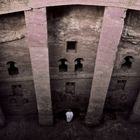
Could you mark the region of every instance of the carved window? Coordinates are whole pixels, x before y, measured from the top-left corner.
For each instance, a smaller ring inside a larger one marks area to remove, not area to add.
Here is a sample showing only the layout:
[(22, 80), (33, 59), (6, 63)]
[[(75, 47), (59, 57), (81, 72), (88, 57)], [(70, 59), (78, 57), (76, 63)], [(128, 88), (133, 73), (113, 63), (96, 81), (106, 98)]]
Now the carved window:
[(85, 59), (81, 58), (77, 58), (76, 60), (75, 58), (75, 64), (76, 62), (75, 67), (75, 72), (78, 72), (83, 71), (83, 66), (82, 61)]
[(9, 65), (8, 71), (9, 75), (15, 75), (19, 74), (18, 68), (15, 66), (16, 63), (12, 61), (7, 62), (7, 65)]
[(75, 82), (67, 82), (66, 84), (65, 91), (66, 93), (71, 94), (75, 94)]
[(59, 72), (67, 72), (68, 70), (68, 65), (65, 63), (69, 62), (64, 58), (59, 60), (60, 63), (59, 68)]
[(127, 80), (118, 80), (117, 83), (118, 83), (117, 88), (118, 89), (124, 90), (125, 88), (125, 87)]
[(77, 42), (75, 41), (67, 41), (67, 52), (76, 52), (76, 46)]
[(22, 86), (20, 85), (12, 85), (12, 90), (13, 96), (22, 96), (23, 95), (22, 90)]
[(122, 69), (125, 70), (130, 69), (132, 66), (132, 62), (133, 64), (134, 58), (131, 56), (126, 56), (124, 59), (124, 61), (122, 65), (121, 66)]

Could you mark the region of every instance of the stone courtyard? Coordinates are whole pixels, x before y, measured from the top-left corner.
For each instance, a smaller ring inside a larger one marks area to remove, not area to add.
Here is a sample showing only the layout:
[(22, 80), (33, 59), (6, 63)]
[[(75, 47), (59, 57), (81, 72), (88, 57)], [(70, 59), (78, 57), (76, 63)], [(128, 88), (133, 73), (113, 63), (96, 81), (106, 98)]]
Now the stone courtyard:
[(0, 139), (3, 140), (29, 140), (33, 139), (34, 140), (81, 140), (139, 140), (140, 136), (140, 125), (130, 123), (121, 119), (117, 120), (110, 120), (112, 119), (107, 117), (106, 119), (101, 125), (92, 127), (86, 126), (81, 119), (76, 119), (70, 123), (66, 123), (66, 121), (61, 119), (57, 119), (55, 124), (54, 126), (46, 127), (47, 126), (40, 127), (40, 125), (38, 125), (37, 121), (32, 119), (22, 120), (15, 120), (17, 121), (10, 120), (7, 124), (5, 128), (0, 128)]

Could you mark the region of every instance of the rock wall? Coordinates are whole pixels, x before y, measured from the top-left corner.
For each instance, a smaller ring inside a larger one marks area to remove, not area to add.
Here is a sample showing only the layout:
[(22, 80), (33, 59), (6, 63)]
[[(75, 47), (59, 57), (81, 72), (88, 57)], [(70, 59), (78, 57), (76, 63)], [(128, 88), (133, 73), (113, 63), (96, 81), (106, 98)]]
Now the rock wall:
[(0, 16), (0, 50), (1, 48), (0, 55), (0, 102), (3, 109), (4, 113), (6, 116), (13, 115), (27, 115), (32, 114), (32, 115), (37, 113), (36, 105), (36, 101), (34, 87), (32, 79), (32, 72), (30, 58), (29, 51), (26, 43), (25, 32), (25, 20), (23, 11), (18, 13), (16, 13), (4, 15)]
[(25, 37), (25, 26), (24, 13), (22, 12), (18, 12), (20, 13), (15, 13), (3, 15), (0, 16), (0, 32), (1, 30), (0, 35), (0, 43), (8, 42), (11, 41), (23, 38)]
[(27, 6), (27, 5), (29, 1), (30, 0), (1, 0), (0, 3), (0, 14), (7, 13), (11, 13), (19, 11), (24, 11), (22, 10), (28, 9)]
[[(86, 111), (87, 106), (91, 87), (92, 78), (94, 70), (95, 61), (97, 48), (101, 29), (104, 9), (103, 8), (88, 6), (62, 6), (60, 7), (48, 8), (48, 23), (49, 45), (50, 65), (51, 85), (54, 108), (57, 110), (62, 110), (70, 108), (74, 108)], [(76, 58), (82, 58), (81, 62), (83, 65), (83, 69), (80, 71), (75, 71)], [(59, 70), (60, 62), (61, 59), (66, 59), (67, 67), (67, 71), (63, 72)], [(67, 85), (65, 85), (69, 82), (73, 82), (74, 86), (74, 93), (70, 94), (66, 92)], [(76, 46), (75, 49), (68, 49), (68, 42), (75, 42)], [(65, 103), (62, 102), (64, 99)]]
[[(61, 6), (59, 7), (53, 7), (47, 8), (48, 28), (48, 36), (50, 67), (51, 86), (53, 105), (54, 112), (60, 112), (68, 108), (73, 108), (85, 113), (87, 108), (91, 87), (94, 70), (96, 55), (101, 29), (104, 10), (104, 7), (82, 6)], [(0, 16), (0, 49), (1, 47), (0, 56), (0, 102), (5, 114), (10, 115), (20, 115), (33, 114), (37, 113), (35, 92), (32, 77), (32, 71), (29, 52), (26, 42), (25, 23), (24, 12), (18, 12), (16, 13), (8, 14)], [(105, 108), (124, 110), (131, 110), (132, 107), (135, 101), (139, 90), (140, 74), (140, 50), (139, 46), (140, 32), (140, 11), (128, 10), (124, 29), (120, 43), (118, 47), (118, 51), (115, 65), (107, 96)], [(61, 59), (65, 59), (65, 64), (68, 66), (66, 71), (60, 70)], [(75, 65), (77, 64), (79, 57), (83, 67), (78, 71), (75, 70)], [(68, 48), (69, 43), (73, 43), (76, 47), (72, 46)], [(12, 73), (8, 70), (11, 66)], [(14, 67), (12, 64), (14, 61)]]
[(118, 47), (118, 51), (116, 61), (114, 68), (113, 74), (108, 93), (107, 101), (108, 103), (107, 107), (115, 109), (124, 110), (124, 111), (129, 110), (129, 112), (132, 108), (136, 99), (140, 88), (139, 89), (140, 77), (140, 46), (139, 48), (140, 41), (139, 43), (140, 37), (140, 13), (139, 11), (129, 10), (127, 12), (127, 17), (126, 17), (124, 29), (120, 43)]

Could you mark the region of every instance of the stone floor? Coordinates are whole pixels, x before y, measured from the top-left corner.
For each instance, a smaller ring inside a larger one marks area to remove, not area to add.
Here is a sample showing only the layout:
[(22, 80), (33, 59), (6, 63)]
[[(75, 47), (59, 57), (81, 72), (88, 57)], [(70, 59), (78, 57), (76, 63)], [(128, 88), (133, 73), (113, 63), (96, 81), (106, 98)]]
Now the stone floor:
[(117, 120), (116, 119), (112, 120), (107, 118), (101, 125), (94, 127), (89, 127), (85, 125), (83, 120), (79, 119), (74, 120), (70, 123), (66, 123), (66, 121), (61, 119), (57, 119), (54, 126), (52, 127), (40, 127), (37, 122), (38, 121), (33, 120), (17, 119), (16, 121), (12, 120), (9, 120), (4, 128), (0, 128), (0, 140), (140, 140), (140, 124), (132, 124), (127, 121), (121, 119)]

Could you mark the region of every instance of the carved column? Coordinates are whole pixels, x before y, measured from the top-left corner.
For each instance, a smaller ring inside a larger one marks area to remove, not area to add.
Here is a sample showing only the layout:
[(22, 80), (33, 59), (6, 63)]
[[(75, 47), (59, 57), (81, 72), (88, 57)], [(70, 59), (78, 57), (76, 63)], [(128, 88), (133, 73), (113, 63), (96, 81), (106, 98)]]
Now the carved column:
[(102, 28), (100, 38), (98, 47), (97, 52), (96, 60), (95, 64), (95, 68), (93, 78), (91, 91), (90, 96), (89, 104), (86, 117), (86, 123), (90, 125), (95, 125), (99, 123), (102, 116), (104, 105), (108, 89), (114, 65), (114, 63), (116, 56), (117, 49), (121, 36), (124, 24), (125, 12), (127, 11), (124, 9), (112, 7), (106, 7), (105, 10), (104, 15)]
[(38, 112), (39, 122), (42, 125), (50, 125), (53, 123), (52, 108), (51, 96), (50, 85), (49, 63), (48, 43), (47, 32), (47, 17), (46, 8), (42, 8), (38, 9), (35, 9), (28, 11), (25, 12), (26, 25), (27, 35), (28, 45), (30, 53), (32, 67), (35, 90), (36, 95)]

